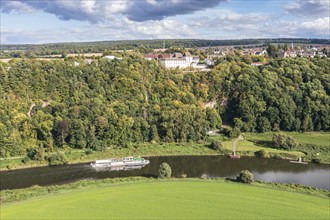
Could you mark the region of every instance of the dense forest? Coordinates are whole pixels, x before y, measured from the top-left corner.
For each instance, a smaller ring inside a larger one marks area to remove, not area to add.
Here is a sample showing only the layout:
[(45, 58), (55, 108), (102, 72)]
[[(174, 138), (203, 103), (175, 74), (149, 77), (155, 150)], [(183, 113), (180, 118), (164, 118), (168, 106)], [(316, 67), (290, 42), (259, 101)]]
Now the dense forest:
[[(68, 146), (72, 148), (101, 150), (107, 147), (130, 147), (133, 143), (146, 142), (178, 142), (205, 140), (207, 130), (219, 128), (223, 123), (243, 132), (250, 131), (254, 132), (277, 131), (330, 131), (330, 60), (325, 58), (315, 58), (311, 60), (304, 58), (272, 59), (268, 65), (254, 67), (246, 62), (246, 57), (228, 56), (226, 60), (220, 60), (212, 70), (207, 72), (187, 72), (177, 69), (168, 70), (160, 67), (157, 61), (147, 61), (137, 54), (125, 55), (123, 60), (109, 60), (97, 57), (90, 66), (80, 58), (74, 58), (80, 65), (74, 65), (73, 59), (42, 61), (28, 59), (13, 60), (8, 63), (0, 63), (0, 144), (2, 157), (26, 154), (27, 150), (42, 148), (50, 151)], [(210, 105), (213, 101), (216, 105)]]
[[(57, 54), (78, 53), (101, 53), (105, 50), (123, 50), (142, 49), (146, 51), (158, 48), (163, 48), (165, 43), (165, 48), (177, 47), (192, 48), (199, 47), (222, 46), (240, 45), (248, 47), (254, 45), (265, 46), (271, 43), (286, 43), (317, 44), (330, 44), (330, 39), (315, 39), (293, 38), (279, 38), (277, 39), (249, 39), (227, 40), (212, 40), (190, 39), (175, 39), (153, 40), (133, 40), (111, 41), (69, 43), (36, 44), (6, 45), (0, 45), (0, 57), (6, 58), (7, 57), (21, 57), (19, 58), (27, 57), (44, 56)], [(3, 52), (8, 51), (10, 52)]]

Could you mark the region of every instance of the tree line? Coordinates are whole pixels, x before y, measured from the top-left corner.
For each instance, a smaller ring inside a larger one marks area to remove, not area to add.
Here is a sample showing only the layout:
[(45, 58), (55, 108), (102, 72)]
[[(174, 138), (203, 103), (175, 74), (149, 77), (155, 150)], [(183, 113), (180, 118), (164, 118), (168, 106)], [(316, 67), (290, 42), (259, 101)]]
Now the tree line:
[(273, 39), (249, 39), (227, 40), (213, 40), (191, 39), (175, 39), (153, 40), (130, 40), (110, 41), (88, 42), (66, 43), (35, 44), (22, 44), (16, 45), (12, 44), (8, 45), (4, 44), (0, 45), (0, 57), (7, 58), (11, 57), (22, 58), (29, 58), (37, 56), (42, 56), (75, 53), (73, 54), (94, 53), (101, 53), (106, 50), (134, 50), (136, 49), (144, 51), (149, 51), (153, 49), (163, 48), (165, 42), (165, 47), (168, 49), (172, 47), (188, 48), (216, 46), (247, 45), (254, 45), (265, 46), (271, 43), (287, 43), (291, 44), (291, 42), (295, 43), (310, 44), (328, 44), (330, 43), (329, 39), (315, 39), (293, 38), (277, 38)]

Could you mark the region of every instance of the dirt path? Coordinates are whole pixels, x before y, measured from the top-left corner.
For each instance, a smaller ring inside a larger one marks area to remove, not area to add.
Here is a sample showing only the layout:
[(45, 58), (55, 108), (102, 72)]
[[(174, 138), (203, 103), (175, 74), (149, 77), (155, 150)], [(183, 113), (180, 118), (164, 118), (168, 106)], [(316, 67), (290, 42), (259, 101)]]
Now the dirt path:
[(234, 155), (236, 155), (236, 151), (237, 147), (236, 146), (238, 141), (243, 140), (244, 140), (244, 137), (240, 134), (238, 138), (233, 142), (233, 149)]

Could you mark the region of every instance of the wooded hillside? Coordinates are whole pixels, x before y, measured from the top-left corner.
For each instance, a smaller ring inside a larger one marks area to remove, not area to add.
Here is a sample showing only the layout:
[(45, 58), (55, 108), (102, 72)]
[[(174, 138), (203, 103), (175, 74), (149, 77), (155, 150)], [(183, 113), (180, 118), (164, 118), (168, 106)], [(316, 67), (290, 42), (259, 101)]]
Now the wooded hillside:
[[(160, 67), (157, 61), (146, 61), (138, 55), (128, 55), (121, 60), (96, 59), (89, 65), (78, 59), (80, 66), (74, 66), (73, 60), (67, 59), (63, 61), (14, 60), (8, 63), (0, 63), (0, 144), (2, 157), (26, 154), (27, 149), (36, 149), (41, 147), (47, 150), (69, 146), (73, 148), (101, 150), (107, 147), (127, 147), (136, 142), (174, 142), (197, 141), (205, 138), (207, 131), (221, 126), (222, 121), (243, 131), (256, 131), (263, 132), (271, 130), (306, 131), (330, 130), (330, 63), (328, 59), (315, 58), (311, 60), (300, 58), (273, 60), (266, 66), (255, 67), (243, 62), (240, 57), (233, 56), (225, 62), (221, 61), (209, 72), (184, 73), (180, 70), (167, 70)], [(217, 104), (215, 108), (205, 108), (205, 103), (216, 100)]]

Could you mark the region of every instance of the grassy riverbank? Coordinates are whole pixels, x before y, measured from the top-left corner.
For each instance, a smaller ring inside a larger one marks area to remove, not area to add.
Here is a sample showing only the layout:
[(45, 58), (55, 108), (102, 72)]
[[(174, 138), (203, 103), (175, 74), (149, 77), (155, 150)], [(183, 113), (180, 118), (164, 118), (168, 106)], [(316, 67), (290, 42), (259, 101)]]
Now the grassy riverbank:
[(65, 219), (69, 218), (82, 219), (148, 219), (173, 218), (224, 219), (260, 218), (265, 219), (326, 219), (329, 215), (328, 201), (329, 197), (328, 190), (318, 190), (308, 187), (284, 184), (255, 183), (248, 185), (232, 182), (221, 179), (206, 180), (198, 179), (173, 179), (165, 180), (140, 178), (109, 179), (94, 181), (83, 181), (61, 186), (35, 187), (26, 189), (1, 191), (1, 219)]
[[(107, 149), (103, 151), (94, 151), (90, 154), (86, 154), (86, 150), (78, 150), (70, 148), (60, 150), (65, 154), (67, 159), (69, 163), (78, 163), (92, 161), (98, 159), (103, 159), (117, 157), (122, 157), (130, 155), (151, 156), (164, 156), (187, 155), (216, 155), (220, 153), (208, 147), (209, 143), (205, 142), (206, 143), (172, 143), (154, 144), (148, 143), (138, 144), (133, 147), (128, 148), (114, 149)], [(0, 169), (5, 170), (9, 168), (11, 169), (20, 168), (32, 167), (39, 166), (46, 166), (49, 164), (46, 162), (29, 161), (27, 164), (22, 163), (23, 157), (17, 158), (0, 160)]]
[[(288, 151), (271, 148), (271, 141), (273, 132), (268, 132), (266, 133), (248, 133), (244, 134), (245, 140), (239, 141), (237, 145), (237, 151), (239, 155), (254, 156), (254, 152), (261, 150), (265, 150), (269, 156), (273, 157), (289, 159), (296, 159), (301, 156), (310, 161), (314, 158), (319, 158), (321, 163), (330, 163), (330, 132), (310, 132), (306, 133), (290, 132), (284, 132), (293, 137), (301, 144), (300, 148), (293, 151)], [(114, 149), (107, 149), (103, 151), (90, 151), (92, 154), (86, 154), (86, 150), (81, 150), (69, 148), (60, 149), (66, 156), (69, 163), (75, 163), (86, 162), (98, 159), (102, 159), (116, 157), (121, 157), (129, 155), (154, 156), (194, 155), (220, 155), (221, 153), (209, 148), (210, 142), (201, 142), (197, 143), (163, 143), (157, 144), (148, 143), (136, 144), (133, 146), (128, 148)], [(27, 163), (23, 163), (22, 161), (24, 157), (9, 158), (0, 160), (0, 170), (41, 166), (47, 166), (48, 162), (28, 161)], [(210, 136), (210, 140), (222, 140), (223, 148), (229, 151), (233, 151), (233, 141), (221, 135), (217, 135), (213, 136)]]
[[(299, 147), (298, 147), (293, 150), (305, 153), (303, 157), (309, 161), (313, 160), (317, 160), (322, 163), (330, 164), (330, 132), (308, 132), (304, 133), (294, 132), (286, 132), (284, 133), (291, 136), (299, 143)], [(246, 139), (256, 145), (264, 148), (270, 151), (272, 146), (271, 142), (274, 132), (268, 132), (259, 134), (253, 133), (248, 133), (245, 135)], [(291, 150), (286, 152), (292, 152)]]
[[(254, 156), (254, 152), (261, 150), (265, 150), (266, 154), (270, 157), (282, 158), (287, 159), (296, 159), (301, 156), (302, 157), (309, 162), (318, 160), (318, 162), (326, 164), (330, 164), (330, 132), (308, 132), (304, 133), (294, 132), (281, 132), (287, 135), (291, 136), (299, 143), (299, 147), (296, 148), (290, 151), (284, 150), (274, 149), (272, 146), (272, 139), (274, 132), (267, 132), (265, 133), (243, 133), (245, 140), (238, 141), (237, 146), (237, 153), (240, 155)], [(233, 149), (233, 140), (230, 140), (221, 134), (219, 135), (210, 136), (212, 140), (218, 140), (222, 141), (223, 148), (232, 151)]]

